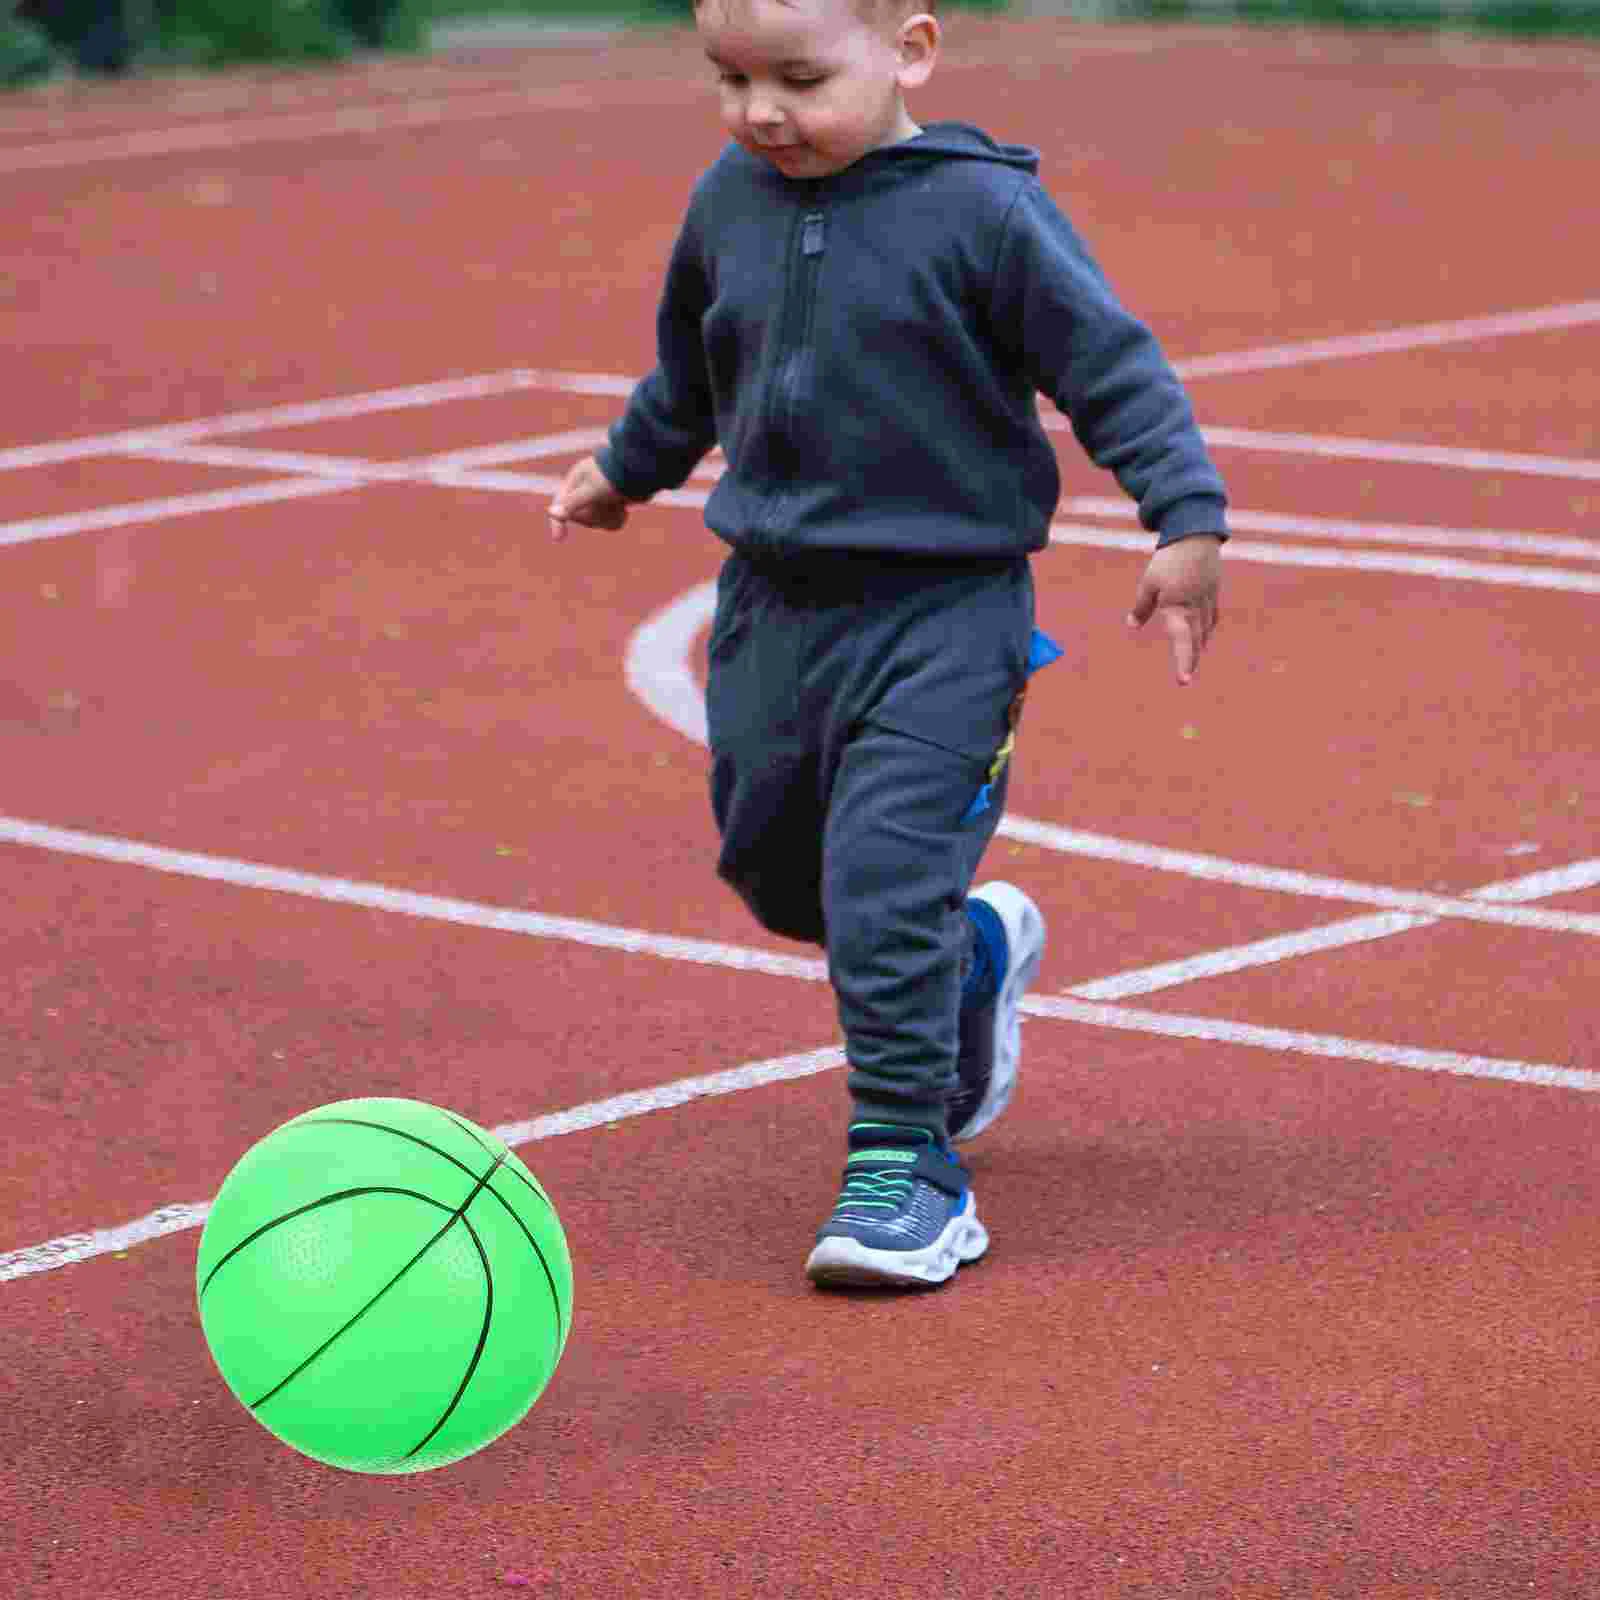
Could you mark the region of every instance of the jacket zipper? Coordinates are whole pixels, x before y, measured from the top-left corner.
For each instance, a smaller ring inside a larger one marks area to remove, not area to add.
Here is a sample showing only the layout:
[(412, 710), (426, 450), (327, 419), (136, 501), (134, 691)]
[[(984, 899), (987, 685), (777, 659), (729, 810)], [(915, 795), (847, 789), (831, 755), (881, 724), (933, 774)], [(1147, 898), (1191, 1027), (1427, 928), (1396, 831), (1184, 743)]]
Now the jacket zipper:
[(785, 478), (798, 471), (803, 458), (795, 439), (794, 407), (810, 346), (818, 271), (826, 243), (824, 211), (814, 208), (799, 215), (798, 243), (786, 280), (780, 348), (774, 369), (767, 413), (772, 438), (783, 441), (780, 482), (768, 498), (754, 542), (771, 550), (776, 544), (782, 506), (788, 492)]

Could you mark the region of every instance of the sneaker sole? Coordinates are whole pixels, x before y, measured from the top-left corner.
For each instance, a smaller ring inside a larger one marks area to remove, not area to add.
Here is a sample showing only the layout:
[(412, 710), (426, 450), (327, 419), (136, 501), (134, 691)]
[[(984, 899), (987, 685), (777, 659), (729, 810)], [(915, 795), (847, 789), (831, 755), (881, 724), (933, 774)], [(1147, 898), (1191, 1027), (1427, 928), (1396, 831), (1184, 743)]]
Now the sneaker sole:
[(1038, 971), (1045, 945), (1045, 922), (1036, 905), (1026, 894), (1008, 883), (996, 882), (984, 886), (974, 894), (989, 904), (1001, 919), (1012, 958), (995, 1005), (992, 1075), (986, 1092), (971, 1120), (950, 1142), (967, 1143), (990, 1126), (1008, 1106), (1016, 1085), (1020, 1059), (1020, 1000)]
[(989, 1249), (989, 1234), (976, 1215), (975, 1201), (969, 1190), (963, 1211), (951, 1219), (937, 1240), (920, 1250), (906, 1251), (874, 1249), (846, 1236), (832, 1236), (817, 1243), (806, 1263), (806, 1276), (819, 1285), (847, 1287), (932, 1287), (947, 1281), (960, 1266), (977, 1260)]

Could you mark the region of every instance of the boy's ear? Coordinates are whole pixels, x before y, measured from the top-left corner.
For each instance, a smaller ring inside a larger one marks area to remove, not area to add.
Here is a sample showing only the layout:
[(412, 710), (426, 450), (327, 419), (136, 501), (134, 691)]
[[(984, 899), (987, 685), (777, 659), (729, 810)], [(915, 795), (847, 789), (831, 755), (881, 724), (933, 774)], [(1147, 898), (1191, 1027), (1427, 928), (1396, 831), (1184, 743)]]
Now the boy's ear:
[(920, 88), (930, 78), (936, 62), (941, 36), (939, 21), (932, 14), (918, 13), (907, 18), (898, 29), (897, 43), (900, 65), (897, 77), (901, 89)]

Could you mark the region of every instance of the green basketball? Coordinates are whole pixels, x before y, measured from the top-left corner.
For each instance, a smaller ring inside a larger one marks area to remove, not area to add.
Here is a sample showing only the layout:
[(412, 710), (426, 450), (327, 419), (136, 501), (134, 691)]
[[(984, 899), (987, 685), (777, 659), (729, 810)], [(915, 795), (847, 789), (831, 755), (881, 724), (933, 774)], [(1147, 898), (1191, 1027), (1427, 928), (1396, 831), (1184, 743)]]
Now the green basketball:
[(544, 1390), (565, 1347), (571, 1321), (572, 1271), (564, 1230), (549, 1196), (529, 1169), (497, 1137), (455, 1113), (413, 1099), (367, 1098), (332, 1103), (291, 1119), (251, 1147), (228, 1175), (210, 1211), (201, 1237), (196, 1274), (200, 1320), (213, 1358), (232, 1392), (272, 1434), (309, 1457), (350, 1471), (397, 1474), (442, 1467), (482, 1448), (521, 1419)]

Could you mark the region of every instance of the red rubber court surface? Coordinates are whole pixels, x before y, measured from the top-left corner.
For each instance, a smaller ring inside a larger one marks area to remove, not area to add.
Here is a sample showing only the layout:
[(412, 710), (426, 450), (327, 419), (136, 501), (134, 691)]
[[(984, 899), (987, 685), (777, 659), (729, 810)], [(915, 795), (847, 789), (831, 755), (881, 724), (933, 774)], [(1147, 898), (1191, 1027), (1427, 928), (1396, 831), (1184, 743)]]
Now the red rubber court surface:
[[(650, 361), (655, 289), (690, 184), (722, 139), (691, 35), (17, 95), (0, 107), (0, 322), (8, 355), (0, 424), (0, 1085), (0, 1572), (27, 1598), (446, 1600), (522, 1589), (547, 1596), (1492, 1600), (1596, 1594), (1600, 870), (1595, 608), (1600, 589), (1600, 213), (1591, 205), (1600, 51), (1410, 38), (982, 22), (957, 16), (920, 116), (965, 118), (1042, 149), (1044, 176), (1186, 375), (1235, 502), (1222, 631), (1190, 690), (1174, 688), (1162, 643), (1121, 626), (1148, 541), (1064, 431), (1061, 520), (1037, 567), (1041, 622), (1068, 650), (1031, 694), (1010, 813), (985, 869), (1027, 886), (1051, 925), (1015, 1110), (970, 1151), (992, 1252), (928, 1297), (821, 1296), (800, 1269), (838, 1180), (845, 1114), (832, 1003), (815, 953), (764, 936), (713, 878), (698, 676), (718, 547), (698, 518), (714, 466), (615, 534), (548, 542), (541, 507)], [(411, 1480), (345, 1476), (279, 1446), (225, 1391), (194, 1315), (193, 1266), (203, 1206), (246, 1147), (299, 1110), (367, 1093), (418, 1096), (505, 1130), (557, 1199), (576, 1258), (576, 1331), (551, 1386), (524, 1423), (465, 1463)]]

